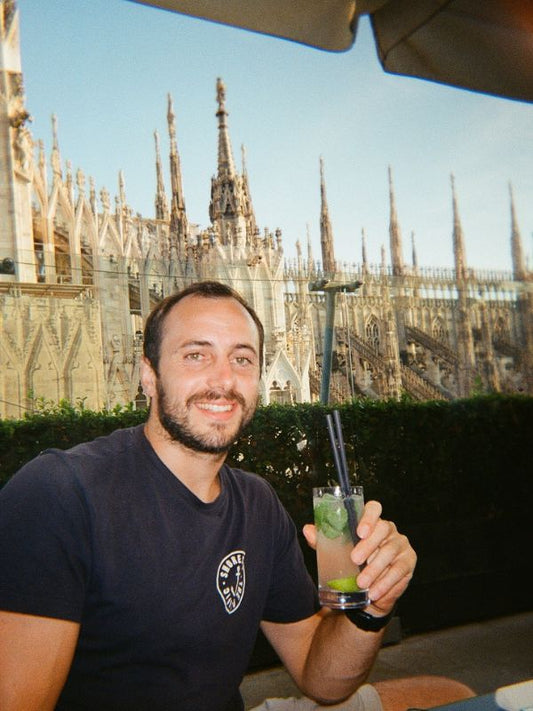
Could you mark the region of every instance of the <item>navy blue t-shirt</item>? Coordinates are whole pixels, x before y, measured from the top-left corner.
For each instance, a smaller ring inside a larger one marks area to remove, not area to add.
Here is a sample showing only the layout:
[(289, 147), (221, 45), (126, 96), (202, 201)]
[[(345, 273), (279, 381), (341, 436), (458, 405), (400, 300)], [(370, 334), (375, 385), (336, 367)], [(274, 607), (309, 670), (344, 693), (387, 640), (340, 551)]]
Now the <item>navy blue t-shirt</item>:
[(68, 451), (48, 450), (23, 467), (0, 492), (0, 609), (80, 622), (80, 635), (72, 667), (56, 709), (64, 711), (115, 711), (226, 710), (243, 708), (238, 688), (250, 658), (260, 621), (291, 622), (306, 618), (318, 610), (315, 587), (305, 568), (293, 524), (269, 484), (259, 477), (224, 465), (220, 471), (221, 493), (213, 503), (203, 503), (173, 475), (159, 459), (139, 427), (121, 430)]

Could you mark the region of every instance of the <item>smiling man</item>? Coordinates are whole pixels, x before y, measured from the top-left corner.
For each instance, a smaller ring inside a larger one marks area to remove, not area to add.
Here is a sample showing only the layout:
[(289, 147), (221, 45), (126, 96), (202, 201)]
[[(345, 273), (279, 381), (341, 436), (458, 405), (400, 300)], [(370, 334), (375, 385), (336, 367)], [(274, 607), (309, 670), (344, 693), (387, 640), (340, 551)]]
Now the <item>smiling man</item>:
[[(396, 709), (395, 681), (384, 687), (363, 685), (379, 647), (386, 621), (412, 576), (416, 557), (406, 538), (398, 533), (393, 523), (380, 519), (381, 505), (369, 501), (357, 531), (361, 539), (351, 554), (355, 562), (368, 561), (358, 582), (369, 589), (372, 602), (363, 615), (350, 618), (342, 613), (319, 609), (315, 587), (305, 569), (294, 526), (271, 487), (262, 478), (225, 465), (227, 451), (256, 410), (262, 361), (263, 328), (255, 313), (237, 293), (218, 282), (201, 282), (163, 300), (147, 318), (141, 381), (151, 401), (147, 424), (119, 431), (67, 451), (48, 450), (21, 469), (0, 492), (0, 708), (4, 711), (233, 711), (244, 708), (238, 691), (260, 627), (303, 692), (316, 700), (330, 702), (348, 698), (349, 709)], [(426, 698), (406, 694), (400, 686), (404, 708)], [(315, 527), (307, 526), (306, 535), (313, 546)], [(453, 696), (433, 698), (443, 703)]]
[[(224, 460), (229, 448), (252, 417), (257, 407), (264, 335), (261, 322), (239, 295), (216, 282), (203, 282), (166, 299), (150, 314), (145, 328), (144, 357), (141, 369), (141, 379), (144, 391), (151, 399), (150, 416), (144, 432), (166, 465), (201, 499), (206, 500), (219, 494), (219, 478), (212, 468), (218, 469)], [(212, 491), (201, 492), (205, 482)], [(190, 466), (191, 452), (195, 465)]]

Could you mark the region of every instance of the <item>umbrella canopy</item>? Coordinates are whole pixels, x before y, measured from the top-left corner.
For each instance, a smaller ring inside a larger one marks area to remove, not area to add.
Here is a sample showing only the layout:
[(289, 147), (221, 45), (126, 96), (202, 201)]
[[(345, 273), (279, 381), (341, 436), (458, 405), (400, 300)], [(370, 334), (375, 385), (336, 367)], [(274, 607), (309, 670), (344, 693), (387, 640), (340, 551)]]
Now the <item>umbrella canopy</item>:
[(133, 0), (140, 3), (288, 39), (328, 51), (344, 51), (354, 43), (359, 16), (370, 15), (379, 58), (385, 71), (430, 80), (489, 94), (531, 102), (533, 98), (533, 0), (213, 0)]

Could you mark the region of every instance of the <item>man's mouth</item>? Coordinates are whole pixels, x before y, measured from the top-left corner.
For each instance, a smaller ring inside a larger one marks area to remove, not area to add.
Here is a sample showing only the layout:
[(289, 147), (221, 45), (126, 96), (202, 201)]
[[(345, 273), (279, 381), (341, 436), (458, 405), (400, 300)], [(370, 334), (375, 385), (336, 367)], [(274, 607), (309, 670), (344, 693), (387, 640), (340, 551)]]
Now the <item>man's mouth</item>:
[(189, 407), (193, 405), (206, 412), (217, 413), (227, 413), (232, 412), (238, 405), (244, 410), (246, 406), (244, 398), (241, 394), (235, 391), (222, 392), (220, 391), (209, 391), (192, 396), (187, 403)]
[(196, 406), (200, 409), (213, 412), (230, 412), (233, 408), (233, 404), (227, 404), (223, 405), (219, 404), (202, 402), (197, 402)]

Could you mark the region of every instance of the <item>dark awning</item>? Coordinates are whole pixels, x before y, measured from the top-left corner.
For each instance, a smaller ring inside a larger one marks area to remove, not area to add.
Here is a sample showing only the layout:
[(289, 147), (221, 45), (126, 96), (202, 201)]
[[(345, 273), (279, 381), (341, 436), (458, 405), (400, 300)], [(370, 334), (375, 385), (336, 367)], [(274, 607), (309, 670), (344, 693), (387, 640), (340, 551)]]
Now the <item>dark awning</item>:
[(141, 3), (263, 33), (280, 37), (329, 51), (341, 51), (349, 49), (354, 44), (358, 20), (361, 15), (370, 15), (378, 54), (383, 67), (388, 72), (431, 80), (484, 93), (533, 102), (533, 0), (362, 0), (358, 2), (351, 0), (133, 0)]

